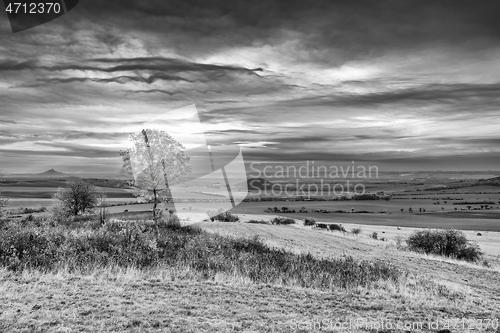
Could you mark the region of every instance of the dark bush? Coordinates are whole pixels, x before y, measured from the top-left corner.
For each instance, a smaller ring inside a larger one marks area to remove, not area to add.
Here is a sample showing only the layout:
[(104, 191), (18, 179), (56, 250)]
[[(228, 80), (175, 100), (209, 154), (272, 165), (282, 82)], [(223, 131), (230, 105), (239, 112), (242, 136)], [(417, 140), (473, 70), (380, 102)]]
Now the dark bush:
[(316, 221), (313, 217), (309, 217), (304, 219), (304, 225), (307, 226), (314, 226), (316, 225)]
[(353, 228), (352, 230), (351, 228), (351, 233), (357, 235), (361, 233), (363, 231), (359, 228)]
[(346, 232), (345, 228), (342, 226), (338, 224), (329, 224), (329, 230), (334, 231)]
[(373, 232), (370, 237), (373, 239), (378, 240), (378, 233), (377, 232)]
[(324, 223), (317, 223), (316, 226), (318, 228), (324, 229), (328, 229), (328, 225)]
[(39, 208), (26, 208), (22, 209), (22, 208), (18, 210), (18, 213), (21, 214), (26, 214), (41, 213), (47, 211), (47, 209), (46, 207), (43, 207)]
[(270, 221), (272, 222), (270, 223), (277, 225), (282, 225), (295, 224), (295, 220), (290, 218), (284, 217), (276, 217)]
[(229, 211), (226, 211), (213, 217), (213, 219), (222, 222), (237, 222), (240, 220), (238, 216), (233, 214)]
[(250, 220), (246, 223), (259, 224), (270, 224), (270, 222), (269, 221), (261, 220), (257, 220), (251, 219), (253, 220)]
[(406, 240), (409, 250), (420, 252), (427, 254), (435, 254), (454, 258), (471, 262), (476, 262), (480, 260), (483, 254), (477, 244), (469, 241), (461, 230), (427, 230), (416, 231)]

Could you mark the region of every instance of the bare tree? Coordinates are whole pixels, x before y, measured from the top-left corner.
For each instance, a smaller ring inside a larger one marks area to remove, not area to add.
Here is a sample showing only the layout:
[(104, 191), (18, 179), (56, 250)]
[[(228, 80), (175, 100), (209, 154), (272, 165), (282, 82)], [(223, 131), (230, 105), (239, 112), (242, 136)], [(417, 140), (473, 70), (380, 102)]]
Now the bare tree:
[(133, 185), (136, 190), (134, 194), (137, 196), (153, 202), (153, 207), (152, 216), (155, 223), (157, 219), (157, 203), (163, 201), (173, 201), (170, 186), (177, 184), (182, 177), (190, 173), (189, 158), (184, 154), (185, 147), (173, 138), (166, 131), (145, 129), (140, 132), (131, 133), (130, 137), (132, 144), (131, 148), (120, 152), (123, 162), (122, 173), (134, 177)]
[(67, 188), (61, 188), (54, 194), (54, 198), (60, 200), (65, 211), (70, 215), (76, 216), (80, 213), (84, 213), (89, 210), (93, 209), (97, 205), (98, 199), (98, 194), (94, 186), (83, 180), (78, 179), (76, 180), (71, 180), (67, 182), (68, 186)]

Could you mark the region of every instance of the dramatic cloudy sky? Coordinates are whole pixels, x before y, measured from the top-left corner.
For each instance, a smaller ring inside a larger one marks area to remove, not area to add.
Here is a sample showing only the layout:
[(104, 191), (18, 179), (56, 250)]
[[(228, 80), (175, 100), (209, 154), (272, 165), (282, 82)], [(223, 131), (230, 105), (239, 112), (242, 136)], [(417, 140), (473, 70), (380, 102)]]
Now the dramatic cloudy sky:
[(353, 160), (379, 166), (386, 170), (500, 170), (500, 4), (498, 0), (469, 1), (453, 0), (382, 0), (378, 1), (292, 0), (217, 1), (185, 0), (80, 0), (80, 4), (65, 16), (39, 27), (13, 34), (5, 14), (0, 14), (0, 167), (5, 172), (41, 172), (51, 168), (66, 172), (117, 172), (120, 167), (119, 149), (126, 147), (128, 133), (144, 122), (167, 111), (192, 104), (197, 106), (210, 143), (240, 144), (248, 161), (286, 162), (311, 160), (338, 163)]

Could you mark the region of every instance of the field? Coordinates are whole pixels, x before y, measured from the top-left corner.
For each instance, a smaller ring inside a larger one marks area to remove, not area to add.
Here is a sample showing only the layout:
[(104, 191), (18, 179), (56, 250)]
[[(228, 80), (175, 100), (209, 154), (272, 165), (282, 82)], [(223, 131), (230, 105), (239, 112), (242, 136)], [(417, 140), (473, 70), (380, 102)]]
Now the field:
[[(19, 273), (0, 267), (0, 331), (11, 332), (308, 332), (325, 331), (360, 332), (438, 332), (437, 323), (442, 332), (500, 332), (491, 320), (500, 318), (500, 217), (500, 187), (485, 185), (465, 186), (443, 190), (442, 184), (458, 185), (453, 181), (432, 179), (429, 184), (417, 185), (399, 181), (371, 184), (370, 188), (392, 194), (391, 200), (325, 201), (325, 197), (304, 201), (292, 201), (288, 198), (243, 202), (232, 211), (240, 217), (240, 222), (209, 222), (204, 210), (218, 207), (216, 202), (197, 204), (180, 211), (182, 226), (194, 225), (211, 234), (236, 239), (259, 239), (269, 248), (297, 255), (309, 255), (320, 260), (332, 260), (349, 257), (372, 263), (388, 263), (408, 273), (406, 278), (397, 282), (379, 281), (375, 285), (348, 290), (334, 287), (326, 289), (313, 285), (304, 286), (300, 281), (275, 280), (264, 282), (259, 278), (225, 273), (204, 275), (191, 267), (99, 267), (76, 272), (64, 266), (49, 270), (27, 269)], [(398, 247), (410, 234), (422, 228), (463, 230), (468, 239), (478, 244), (484, 253), (484, 262), (469, 263), (439, 256), (403, 251)], [(9, 210), (17, 214), (19, 207), (49, 207), (54, 201), (51, 196), (64, 182), (48, 180), (33, 180), (10, 184), (0, 184), (4, 194), (10, 198)], [(111, 220), (142, 221), (150, 218), (152, 204), (136, 203), (129, 189), (100, 187), (107, 193)], [(342, 224), (347, 233), (329, 231), (302, 225), (302, 219), (313, 216), (318, 222)], [(251, 224), (249, 220), (268, 220), (277, 216), (291, 217), (297, 221), (292, 225)], [(185, 198), (202, 199), (210, 197), (210, 184), (205, 184), (199, 193), (186, 193)], [(332, 325), (357, 320), (365, 321), (365, 326), (340, 330)], [(410, 329), (385, 329), (379, 325), (381, 321), (415, 326)], [(269, 208), (285, 206), (292, 212), (264, 212)], [(215, 263), (220, 259), (216, 248), (199, 252), (214, 256)], [(173, 204), (161, 204), (162, 209), (173, 209)], [(359, 235), (350, 232), (354, 228), (362, 229)], [(34, 216), (48, 216), (50, 213), (38, 213)], [(495, 202), (484, 209), (484, 202)], [(464, 201), (471, 204), (453, 205)], [(255, 193), (250, 193), (249, 198), (256, 198)], [(370, 237), (375, 231), (378, 239)], [(303, 207), (308, 213), (299, 213)], [(93, 232), (91, 228), (81, 235)]]
[[(464, 320), (466, 324), (456, 332), (498, 332), (494, 319), (500, 316), (498, 305), (500, 301), (500, 275), (498, 270), (437, 257), (431, 257), (396, 250), (392, 238), (393, 232), (387, 230), (388, 241), (368, 239), (371, 226), (361, 226), (363, 233), (357, 236), (319, 230), (310, 227), (261, 225), (256, 224), (205, 222), (196, 224), (207, 232), (233, 237), (247, 237), (258, 236), (269, 246), (295, 253), (309, 253), (318, 258), (334, 258), (352, 256), (361, 260), (388, 262), (410, 272), (411, 279), (400, 286), (382, 282), (376, 286), (348, 291), (341, 289), (322, 290), (312, 285), (307, 288), (271, 283), (260, 283), (234, 276), (221, 274), (208, 279), (190, 269), (159, 269), (145, 270), (119, 267), (95, 269), (83, 274), (61, 269), (52, 272), (26, 271), (20, 274), (0, 269), (0, 330), (8, 332), (40, 331), (89, 332), (294, 332), (336, 331), (335, 325), (360, 320), (360, 326), (342, 332), (389, 332), (379, 327), (381, 320), (392, 325), (413, 325), (412, 329), (388, 330), (392, 332), (437, 332), (435, 322), (441, 329)], [(496, 232), (487, 237), (498, 237)]]

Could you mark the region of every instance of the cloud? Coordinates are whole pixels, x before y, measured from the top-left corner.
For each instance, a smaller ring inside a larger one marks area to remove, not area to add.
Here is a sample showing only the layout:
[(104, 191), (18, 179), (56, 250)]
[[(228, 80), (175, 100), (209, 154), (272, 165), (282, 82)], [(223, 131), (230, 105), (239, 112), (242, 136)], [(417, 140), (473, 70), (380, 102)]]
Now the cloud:
[(424, 167), (439, 158), (453, 168), (453, 155), (472, 168), (472, 161), (492, 163), (498, 154), (498, 108), (500, 88), (500, 24), (497, 18), (500, 2), (486, 1), (479, 6), (469, 1), (392, 0), (378, 1), (317, 0), (297, 2), (275, 0), (198, 2), (194, 0), (152, 1), (112, 0), (107, 2), (89, 0), (81, 3), (70, 13), (48, 24), (16, 34), (1, 30), (0, 61), (0, 144), (4, 153), (16, 160), (8, 165), (25, 165), (23, 157), (35, 165), (63, 155), (72, 167), (81, 159), (96, 159), (103, 171), (120, 164), (112, 152), (125, 146), (127, 133), (154, 116), (193, 103), (197, 105), (209, 141), (213, 144), (239, 143), (250, 159), (284, 160), (305, 159), (364, 159), (389, 164)]
[(278, 142), (269, 142), (265, 141), (253, 142), (245, 141), (247, 142), (234, 142), (232, 143), (236, 144), (241, 147), (252, 148), (268, 148), (269, 145), (275, 145), (280, 143)]

